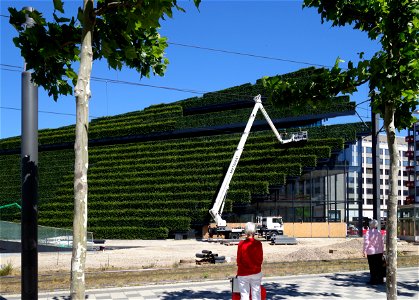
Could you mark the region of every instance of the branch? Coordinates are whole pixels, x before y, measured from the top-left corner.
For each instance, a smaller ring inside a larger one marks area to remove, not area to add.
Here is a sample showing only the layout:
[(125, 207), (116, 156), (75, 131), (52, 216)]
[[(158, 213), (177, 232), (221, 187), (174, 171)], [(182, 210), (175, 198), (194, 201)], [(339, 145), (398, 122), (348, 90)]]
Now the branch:
[[(100, 16), (104, 14), (113, 9), (117, 9), (121, 7), (126, 8), (124, 7), (128, 7), (131, 5), (127, 2), (115, 1), (102, 6), (103, 7), (98, 8), (95, 10), (94, 11), (94, 16)], [(143, 2), (143, 0), (139, 0), (141, 1), (138, 1), (137, 5), (135, 5), (137, 8), (141, 6)]]
[(118, 1), (116, 2), (112, 2), (105, 5), (95, 10), (94, 11), (94, 16), (100, 16), (104, 14), (108, 11), (122, 6), (123, 7), (127, 5), (127, 3), (123, 3), (123, 2)]

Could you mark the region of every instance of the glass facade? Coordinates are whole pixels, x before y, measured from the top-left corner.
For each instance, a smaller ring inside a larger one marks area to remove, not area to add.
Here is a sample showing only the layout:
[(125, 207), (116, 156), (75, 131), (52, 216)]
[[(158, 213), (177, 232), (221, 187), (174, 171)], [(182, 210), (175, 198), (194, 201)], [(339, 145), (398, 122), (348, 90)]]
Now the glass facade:
[[(367, 224), (367, 220), (373, 217), (373, 178), (371, 144), (371, 137), (363, 137), (353, 144), (347, 146), (345, 150), (333, 154), (331, 159), (319, 162), (317, 167), (310, 170), (304, 170), (303, 176), (287, 179), (287, 184), (283, 186), (271, 186), (269, 195), (254, 195), (252, 200), (253, 206), (253, 212), (256, 211), (258, 215), (282, 215), (284, 222), (344, 222), (360, 229)], [(386, 198), (389, 192), (389, 180), (388, 149), (385, 136), (380, 136), (380, 156), (382, 160), (379, 166), (380, 170), (380, 207), (382, 226), (385, 227), (386, 213)], [(405, 185), (408, 179), (401, 169), (398, 186), (399, 203), (404, 203), (408, 189)], [(398, 138), (398, 145), (400, 153), (407, 150), (407, 145), (402, 138)], [(400, 166), (404, 165), (408, 158), (400, 156)], [(248, 219), (248, 215), (241, 215)]]

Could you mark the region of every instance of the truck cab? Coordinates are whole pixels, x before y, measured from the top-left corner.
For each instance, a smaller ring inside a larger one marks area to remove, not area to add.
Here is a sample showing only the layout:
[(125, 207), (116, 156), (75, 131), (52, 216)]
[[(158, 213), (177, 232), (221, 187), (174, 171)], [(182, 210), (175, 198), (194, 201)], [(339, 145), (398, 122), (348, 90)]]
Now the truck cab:
[(283, 220), (281, 216), (265, 216), (263, 217), (257, 217), (257, 220), (259, 235), (264, 236), (267, 238), (265, 239), (270, 239), (276, 236), (277, 235), (283, 235), (284, 231), (284, 227)]

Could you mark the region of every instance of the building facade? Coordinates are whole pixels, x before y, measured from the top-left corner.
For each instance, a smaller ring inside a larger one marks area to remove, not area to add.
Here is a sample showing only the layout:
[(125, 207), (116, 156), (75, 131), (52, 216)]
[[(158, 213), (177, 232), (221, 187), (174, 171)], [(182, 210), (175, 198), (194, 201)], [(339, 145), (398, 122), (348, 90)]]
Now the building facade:
[[(362, 210), (362, 217), (367, 218), (373, 218), (373, 203), (374, 199), (373, 188), (373, 156), (372, 137), (368, 136), (361, 139), (347, 149), (346, 157), (349, 159), (350, 166), (347, 179), (348, 185), (347, 191), (349, 207), (349, 222), (358, 220), (360, 216), (360, 210)], [(380, 213), (382, 220), (386, 219), (387, 201), (389, 194), (390, 158), (386, 135), (379, 135), (378, 140), (378, 145), (380, 158), (379, 169), (380, 177), (379, 181)], [(397, 193), (398, 197), (398, 205), (404, 205), (409, 194), (408, 181), (409, 183), (409, 175), (406, 168), (409, 166), (408, 149), (408, 145), (404, 137), (397, 137), (397, 145), (399, 160), (399, 167)]]
[(406, 153), (409, 163), (406, 167), (406, 172), (408, 177), (406, 184), (408, 191), (404, 203), (398, 209), (398, 236), (402, 239), (419, 242), (419, 122), (416, 122), (413, 127), (408, 130), (408, 135), (405, 139), (408, 146), (408, 149)]

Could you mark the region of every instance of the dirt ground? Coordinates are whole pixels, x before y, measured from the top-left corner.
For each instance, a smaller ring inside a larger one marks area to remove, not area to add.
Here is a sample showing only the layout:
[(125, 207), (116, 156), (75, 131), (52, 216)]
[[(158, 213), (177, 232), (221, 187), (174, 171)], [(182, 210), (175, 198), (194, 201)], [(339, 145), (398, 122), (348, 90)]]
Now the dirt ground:
[[(170, 268), (184, 264), (195, 264), (195, 254), (200, 253), (205, 249), (226, 257), (226, 261), (234, 264), (236, 258), (237, 244), (227, 245), (212, 241), (182, 240), (106, 240), (104, 250), (96, 250), (88, 251), (86, 263), (87, 270), (100, 270), (119, 269), (132, 270), (156, 268)], [(349, 258), (362, 258), (362, 238), (297, 238), (297, 245), (272, 245), (267, 242), (263, 242), (264, 258), (265, 262), (273, 262), (307, 260), (323, 260)], [(38, 253), (38, 267), (40, 273), (54, 271), (70, 271), (71, 251), (61, 252)], [(403, 241), (398, 241), (398, 250), (401, 255), (419, 254), (419, 246)], [(21, 260), (20, 254), (2, 254), (0, 264), (11, 263), (15, 270), (20, 270)]]

